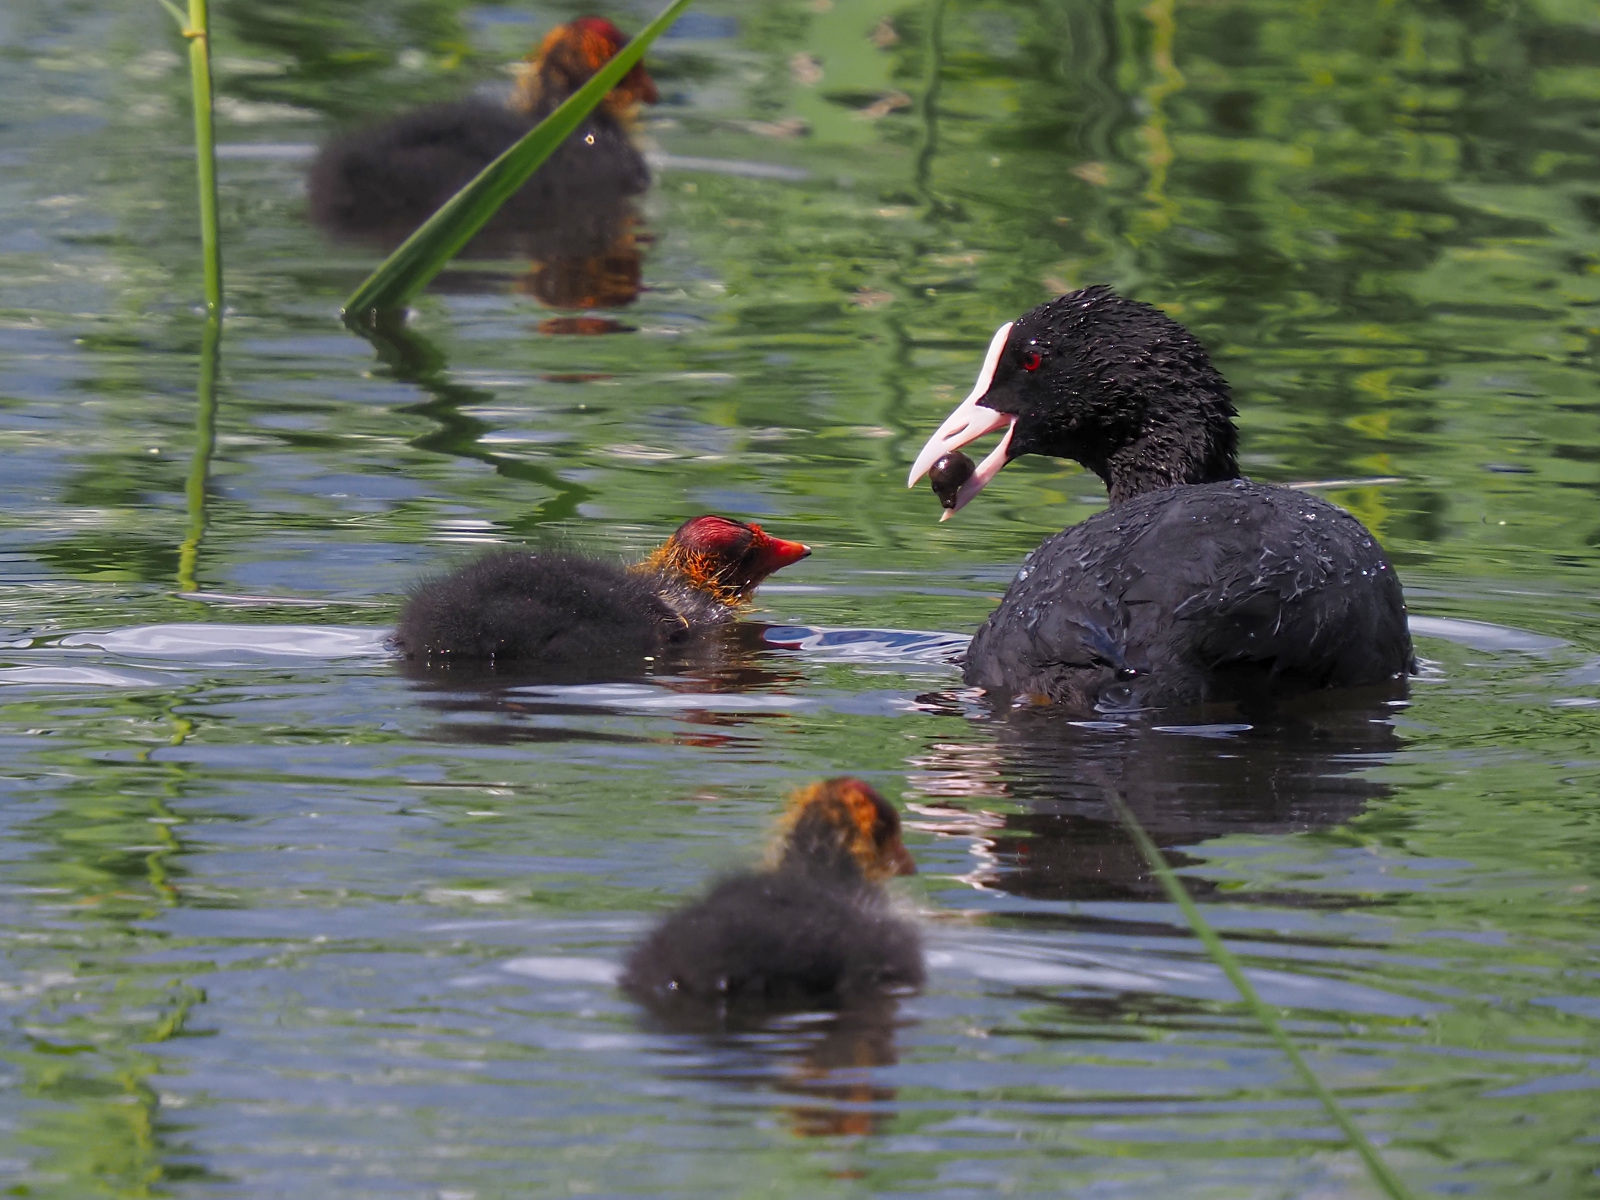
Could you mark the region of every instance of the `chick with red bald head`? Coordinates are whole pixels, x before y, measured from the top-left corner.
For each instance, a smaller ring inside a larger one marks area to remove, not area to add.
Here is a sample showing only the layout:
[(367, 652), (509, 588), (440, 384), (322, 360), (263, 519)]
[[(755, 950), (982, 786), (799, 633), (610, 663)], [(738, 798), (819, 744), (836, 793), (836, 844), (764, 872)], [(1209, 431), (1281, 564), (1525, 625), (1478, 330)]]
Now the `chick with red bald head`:
[(770, 574), (811, 554), (807, 545), (771, 536), (759, 526), (710, 514), (688, 520), (645, 560), (632, 567), (569, 552), (502, 550), (418, 586), (403, 608), (395, 635), (396, 646), (414, 663), (429, 668), (471, 667), (516, 670), (602, 671), (639, 664), (705, 630), (731, 622), (750, 604), (756, 587)]

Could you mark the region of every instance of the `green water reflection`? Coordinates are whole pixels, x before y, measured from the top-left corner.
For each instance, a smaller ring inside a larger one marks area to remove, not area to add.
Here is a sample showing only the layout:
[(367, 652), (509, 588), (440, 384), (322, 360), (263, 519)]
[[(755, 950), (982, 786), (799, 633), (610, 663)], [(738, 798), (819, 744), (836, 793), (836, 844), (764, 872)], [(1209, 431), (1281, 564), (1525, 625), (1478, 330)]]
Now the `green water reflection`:
[[(666, 160), (643, 207), (643, 291), (611, 336), (553, 336), (519, 261), (464, 263), (372, 345), (344, 333), (335, 312), (374, 254), (326, 240), (305, 221), (304, 152), (338, 127), (506, 78), (500, 68), (580, 4), (280, 0), (216, 4), (221, 203), (231, 294), (207, 484), (192, 476), (203, 341), (184, 66), (158, 5), (13, 3), (1, 13), (0, 178), (0, 736), (9, 760), (2, 796), (0, 1171), (14, 1195), (946, 1194), (1365, 1195), (1367, 1186), (1250, 1023), (1214, 992), (999, 982), (944, 966), (898, 1028), (750, 1046), (654, 1041), (604, 985), (538, 986), (496, 965), (517, 955), (616, 960), (633, 924), (758, 846), (777, 795), (795, 779), (851, 768), (911, 806), (919, 904), (951, 961), (989, 951), (1205, 966), (1114, 843), (1094, 893), (1082, 864), (1100, 828), (1066, 803), (1076, 759), (1054, 768), (961, 708), (948, 666), (792, 655), (742, 661), (608, 708), (537, 695), (483, 701), (413, 690), (383, 660), (173, 661), (70, 646), (34, 676), (49, 638), (172, 622), (377, 626), (414, 578), (488, 540), (558, 537), (634, 554), (699, 509), (751, 516), (819, 551), (767, 592), (765, 618), (815, 626), (971, 631), (1028, 548), (1104, 502), (1100, 483), (1069, 464), (1021, 461), (955, 522), (902, 483), (910, 455), (968, 386), (993, 328), (1056, 291), (1102, 280), (1165, 308), (1200, 333), (1237, 389), (1246, 470), (1268, 480), (1321, 482), (1383, 537), (1422, 617), (1494, 623), (1539, 635), (1513, 644), (1484, 629), (1418, 639), (1431, 668), (1384, 744), (1336, 742), (1303, 773), (1347, 781), (1341, 799), (1276, 820), (1174, 823), (1185, 872), (1249, 966), (1330, 989), (1282, 1007), (1316, 1066), (1417, 1189), (1562, 1198), (1595, 1193), (1600, 851), (1596, 570), (1600, 256), (1600, 9), (1587, 2), (1382, 2), (703, 0), (650, 61), (664, 94), (642, 131)], [(1153, 740), (1119, 769), (1221, 762), (1230, 744), (1167, 753)], [(176, 592), (282, 600), (233, 608)], [(597, 6), (630, 29), (644, 7)]]

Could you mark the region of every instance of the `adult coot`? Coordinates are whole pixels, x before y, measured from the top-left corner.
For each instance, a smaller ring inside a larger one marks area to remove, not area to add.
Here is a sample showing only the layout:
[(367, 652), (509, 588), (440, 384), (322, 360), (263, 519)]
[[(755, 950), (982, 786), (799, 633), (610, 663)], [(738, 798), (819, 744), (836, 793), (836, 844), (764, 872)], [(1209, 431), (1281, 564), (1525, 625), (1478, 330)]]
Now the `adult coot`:
[(644, 658), (703, 629), (733, 620), (763, 578), (811, 553), (806, 545), (772, 537), (758, 526), (708, 514), (687, 521), (643, 562), (632, 567), (571, 553), (510, 550), (492, 553), (447, 575), (424, 582), (411, 596), (400, 616), (394, 640), (407, 657), (433, 667), (466, 665), (520, 668), (583, 668)]
[(911, 471), (912, 484), (943, 456), (991, 431), (1004, 429), (1002, 440), (961, 485), (946, 517), (972, 500), (1009, 461), (1027, 452), (1073, 458), (1106, 481), (1109, 509), (1045, 541), (1028, 556), (1006, 595), (975, 635), (966, 657), (965, 680), (1011, 702), (1056, 703), (1083, 712), (1278, 698), (1298, 692), (1401, 680), (1414, 666), (1401, 585), (1372, 534), (1349, 513), (1304, 492), (1240, 478), (1230, 389), (1194, 335), (1157, 310), (1098, 285), (1051, 300), (996, 331), (974, 389), (924, 446)]
[[(404, 238), (471, 179), (571, 95), (626, 43), (626, 37), (610, 21), (588, 16), (554, 28), (530, 57), (510, 105), (474, 98), (413, 109), (383, 123), (349, 132), (323, 147), (310, 169), (308, 187), (312, 220), (332, 233), (389, 243)], [(563, 252), (558, 257), (601, 254), (617, 236), (617, 204), (648, 189), (650, 173), (628, 132), (640, 104), (656, 102), (657, 88), (642, 66), (637, 64), (517, 194), (508, 200), (483, 234), (493, 243), (514, 237), (532, 240), (535, 254)], [(541, 227), (556, 223), (561, 246), (546, 246)]]
[(873, 788), (858, 779), (841, 777), (810, 785), (792, 794), (784, 820), (784, 835), (771, 867), (726, 877), (701, 898), (665, 917), (629, 954), (620, 985), (656, 1012), (684, 1020), (700, 1016), (757, 1018), (773, 1010), (860, 1006), (898, 989), (918, 987), (924, 976), (919, 934), (913, 924), (893, 914), (880, 882), (893, 875), (915, 873), (915, 864), (901, 841), (899, 814)]

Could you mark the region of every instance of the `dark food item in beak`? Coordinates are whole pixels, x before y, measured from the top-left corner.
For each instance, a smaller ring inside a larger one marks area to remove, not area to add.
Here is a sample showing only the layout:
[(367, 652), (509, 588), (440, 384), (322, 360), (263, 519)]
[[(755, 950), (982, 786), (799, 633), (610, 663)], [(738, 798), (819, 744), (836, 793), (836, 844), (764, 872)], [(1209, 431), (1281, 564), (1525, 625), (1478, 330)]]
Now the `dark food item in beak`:
[(974, 462), (963, 452), (956, 450), (939, 457), (928, 472), (932, 488), (945, 510), (954, 510), (957, 504), (959, 489), (972, 477), (976, 469)]

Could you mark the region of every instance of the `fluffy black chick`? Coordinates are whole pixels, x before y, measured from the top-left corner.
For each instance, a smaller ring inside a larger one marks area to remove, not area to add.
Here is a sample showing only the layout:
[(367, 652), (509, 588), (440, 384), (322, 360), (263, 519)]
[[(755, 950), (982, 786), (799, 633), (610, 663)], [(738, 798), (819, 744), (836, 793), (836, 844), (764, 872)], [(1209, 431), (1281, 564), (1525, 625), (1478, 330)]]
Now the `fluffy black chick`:
[[(312, 221), (334, 235), (391, 244), (403, 239), (460, 189), (586, 82), (628, 40), (614, 24), (599, 17), (582, 17), (553, 29), (529, 58), (510, 105), (477, 98), (423, 106), (337, 137), (320, 149), (307, 178)], [(629, 135), (640, 105), (657, 101), (657, 87), (641, 65), (637, 65), (521, 189), (506, 202), (479, 237), (481, 250), (509, 241), (536, 257), (597, 255), (615, 241), (624, 201), (649, 189), (650, 171)]]
[(565, 668), (588, 669), (639, 661), (706, 628), (734, 620), (763, 578), (811, 553), (803, 544), (772, 537), (758, 526), (708, 514), (688, 520), (644, 562), (632, 567), (572, 553), (509, 550), (494, 552), (455, 571), (420, 584), (401, 611), (394, 640), (406, 657), (428, 667)]
[(856, 778), (841, 777), (803, 787), (791, 796), (785, 816), (783, 837), (771, 866), (722, 878), (703, 896), (666, 917), (629, 952), (621, 982), (623, 989), (657, 1013), (680, 1020), (756, 1019), (773, 1012), (857, 1007), (894, 992), (919, 988), (924, 978), (920, 937), (914, 924), (894, 914), (880, 882), (893, 875), (915, 873), (915, 865), (901, 840), (899, 815), (874, 789)]

